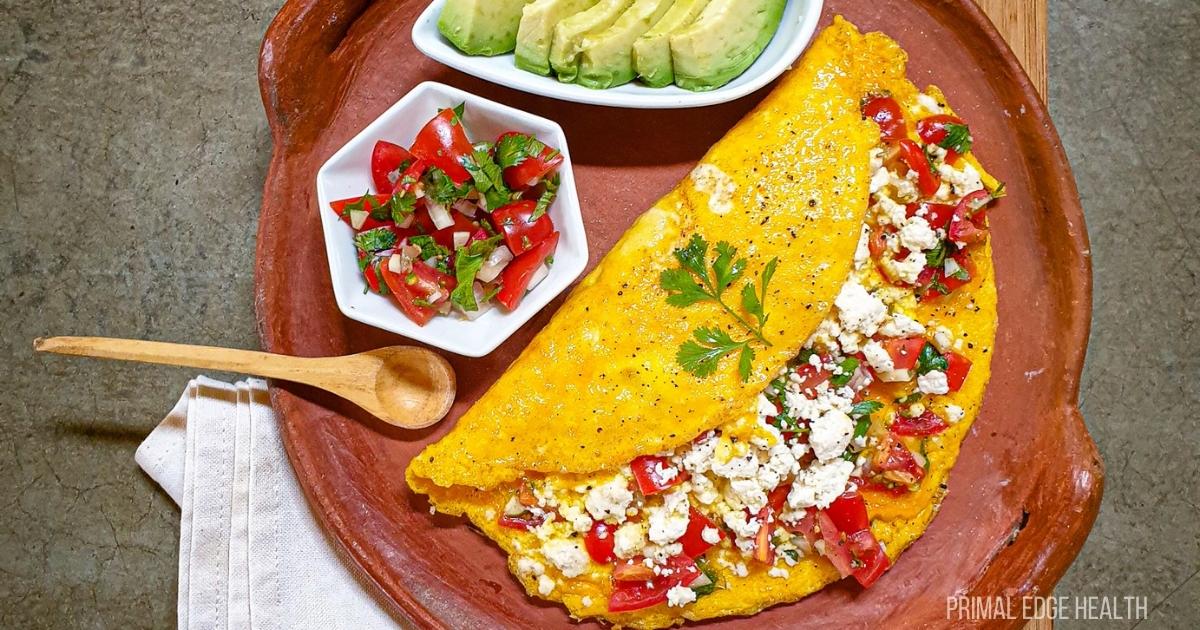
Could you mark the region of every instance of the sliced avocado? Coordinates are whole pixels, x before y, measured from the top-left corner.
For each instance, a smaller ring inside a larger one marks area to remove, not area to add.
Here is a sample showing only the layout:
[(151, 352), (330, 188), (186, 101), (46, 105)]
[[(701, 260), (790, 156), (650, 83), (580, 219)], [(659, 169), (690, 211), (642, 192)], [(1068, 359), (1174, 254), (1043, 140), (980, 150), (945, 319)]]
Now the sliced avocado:
[(674, 82), (674, 74), (669, 39), (671, 34), (682, 29), (691, 24), (708, 4), (711, 0), (677, 0), (653, 27), (634, 42), (632, 52), (632, 60), (637, 74), (643, 83), (651, 87), (664, 87)]
[(531, 0), (447, 0), (439, 19), (438, 26), (440, 32), (461, 51), (469, 55), (494, 56), (514, 51), (518, 28), (524, 6)]
[(550, 64), (562, 82), (572, 82), (577, 78), (580, 45), (584, 37), (590, 33), (599, 32), (611, 26), (632, 4), (634, 0), (601, 0), (589, 9), (563, 20), (556, 26), (550, 53)]
[(584, 37), (580, 45), (578, 84), (594, 89), (604, 89), (630, 82), (635, 76), (632, 58), (632, 47), (635, 40), (655, 25), (675, 2), (675, 0), (634, 0), (631, 6), (608, 28)]
[(599, 0), (535, 0), (525, 7), (519, 25), (517, 36), (515, 62), (518, 68), (543, 75), (549, 75), (551, 71), (549, 58), (556, 26), (565, 19), (594, 7)]
[(742, 74), (758, 57), (769, 43), (778, 28), (787, 0), (712, 0), (692, 24), (669, 36), (676, 85), (692, 91), (706, 91), (718, 88)]

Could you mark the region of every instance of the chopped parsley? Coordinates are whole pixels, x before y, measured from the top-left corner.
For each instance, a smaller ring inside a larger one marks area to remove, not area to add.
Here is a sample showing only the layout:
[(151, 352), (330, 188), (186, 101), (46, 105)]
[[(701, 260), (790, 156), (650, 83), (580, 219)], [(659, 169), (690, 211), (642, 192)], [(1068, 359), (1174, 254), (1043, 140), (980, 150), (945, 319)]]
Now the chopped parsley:
[(537, 202), (534, 212), (532, 212), (529, 218), (529, 222), (534, 222), (547, 213), (549, 208), (555, 199), (560, 185), (561, 179), (558, 173), (556, 173), (545, 182), (544, 189)]
[(435, 203), (444, 206), (451, 205), (456, 201), (467, 196), (471, 190), (470, 184), (457, 185), (443, 170), (436, 167), (430, 167), (426, 173), (424, 191), (426, 196)]
[(363, 252), (372, 253), (394, 248), (397, 239), (395, 233), (388, 228), (382, 227), (367, 230), (355, 235), (354, 239), (356, 247)]
[[(509, 134), (501, 138), (496, 146), (496, 160), (500, 167), (504, 169), (519, 165), (529, 159), (541, 157), (542, 153), (547, 149), (546, 145), (533, 136), (524, 134)], [(546, 157), (547, 162), (557, 156), (559, 151), (555, 150)]]
[(477, 275), (486, 260), (502, 241), (502, 236), (494, 236), (488, 239), (473, 241), (457, 251), (455, 258), (455, 273), (457, 284), (450, 296), (451, 302), (466, 312), (478, 311), (479, 307), (474, 291), (474, 282)]
[(940, 371), (945, 372), (948, 368), (948, 361), (937, 350), (931, 343), (926, 342), (922, 348), (918, 357), (917, 374), (922, 375), (932, 371)]
[(948, 150), (952, 150), (960, 155), (968, 153), (971, 149), (973, 143), (973, 139), (969, 128), (966, 124), (950, 123), (944, 126), (946, 136), (937, 144), (941, 147)]
[(420, 249), (420, 258), (424, 261), (428, 261), (432, 260), (431, 266), (445, 273), (450, 273), (448, 261), (451, 252), (449, 249), (437, 243), (432, 236), (426, 235), (418, 235), (409, 237), (408, 243)]
[(462, 157), (461, 163), (471, 176), (477, 189), (486, 201), (488, 212), (493, 211), (511, 202), (513, 194), (504, 183), (502, 168), (492, 158), (489, 151), (477, 147), (470, 157)]
[(851, 357), (847, 357), (840, 362), (837, 366), (838, 370), (830, 379), (830, 383), (836, 387), (842, 387), (849, 383), (855, 371), (859, 368), (860, 362), (857, 358)]

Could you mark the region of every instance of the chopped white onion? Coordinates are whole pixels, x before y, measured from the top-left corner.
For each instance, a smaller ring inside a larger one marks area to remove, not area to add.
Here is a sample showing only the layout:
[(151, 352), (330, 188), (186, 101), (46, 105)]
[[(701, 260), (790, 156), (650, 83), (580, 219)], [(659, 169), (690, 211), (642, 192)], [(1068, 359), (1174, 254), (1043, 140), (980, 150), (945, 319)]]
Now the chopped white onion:
[(396, 224), (399, 228), (406, 228), (411, 227), (415, 219), (415, 213), (409, 213), (404, 219), (404, 220)]
[(407, 244), (399, 249), (399, 253), (410, 260), (416, 260), (420, 253), (420, 248), (414, 245)]
[(947, 257), (944, 263), (944, 272), (946, 276), (953, 276), (961, 270), (961, 266), (953, 258)]
[(527, 289), (531, 290), (549, 275), (550, 270), (548, 266), (542, 263), (534, 273), (530, 280)]
[(465, 215), (472, 218), (476, 216), (479, 206), (473, 201), (469, 199), (460, 199), (453, 204), (452, 208)]
[(389, 271), (395, 274), (402, 274), (407, 272), (411, 267), (411, 259), (401, 253), (393, 254), (388, 260), (388, 267)]
[(356, 230), (360, 230), (369, 216), (369, 212), (362, 210), (351, 210), (349, 214), (351, 227)]
[(435, 203), (431, 201), (427, 201), (426, 206), (432, 221), (437, 229), (443, 229), (452, 226), (455, 222), (445, 206)]
[(870, 385), (873, 380), (869, 370), (860, 364), (855, 370), (847, 384), (853, 391), (859, 391)]
[(500, 273), (514, 257), (511, 251), (506, 246), (501, 245), (492, 252), (476, 276), (481, 282), (492, 282)]
[(452, 234), (453, 242), (453, 248), (456, 250), (466, 246), (470, 239), (471, 234), (469, 232), (457, 231)]

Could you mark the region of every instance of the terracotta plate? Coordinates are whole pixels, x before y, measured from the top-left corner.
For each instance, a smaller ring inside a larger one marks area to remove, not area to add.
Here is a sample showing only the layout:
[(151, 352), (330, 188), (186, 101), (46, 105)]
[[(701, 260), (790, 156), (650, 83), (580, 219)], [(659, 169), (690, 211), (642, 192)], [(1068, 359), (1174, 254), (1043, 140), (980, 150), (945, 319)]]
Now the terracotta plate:
[[(752, 619), (720, 622), (732, 626), (778, 627), (868, 625), (887, 616), (913, 625), (946, 624), (946, 597), (954, 594), (1001, 595), (1047, 594), (1076, 555), (1096, 517), (1102, 484), (1101, 464), (1075, 404), (1090, 319), (1090, 268), (1085, 228), (1072, 175), (1049, 117), (1019, 65), (990, 23), (970, 0), (830, 0), (824, 20), (841, 11), (863, 29), (883, 29), (911, 53), (911, 75), (919, 85), (936, 81), (973, 126), (980, 158), (1008, 186), (1009, 196), (993, 216), (1001, 317), (992, 381), (981, 416), (950, 479), (950, 494), (928, 532), (874, 588), (865, 592), (844, 582), (793, 605), (776, 607)], [(638, 214), (672, 186), (724, 132), (762, 97), (761, 93), (724, 106), (690, 111), (636, 111), (592, 107), (546, 100), (472, 79), (428, 60), (413, 49), (408, 33), (423, 1), (290, 0), (265, 35), (259, 80), (276, 147), (265, 187), (257, 254), (257, 307), (265, 349), (303, 356), (337, 355), (405, 341), (348, 320), (336, 308), (325, 261), (313, 185), (316, 169), (343, 143), (416, 84), (425, 80), (441, 81), (556, 120), (566, 129), (573, 154), (594, 264)], [(570, 620), (560, 607), (529, 600), (506, 571), (501, 551), (457, 520), (430, 516), (425, 501), (409, 493), (402, 474), (411, 456), (442, 433), (486, 389), (559, 305), (556, 301), (491, 356), (475, 360), (449, 356), (460, 378), (460, 396), (449, 420), (433, 431), (412, 433), (390, 429), (351, 406), (299, 386), (276, 384), (272, 398), (283, 419), (286, 446), (308, 497), (326, 527), (405, 615), (421, 625), (459, 627), (565, 626)]]

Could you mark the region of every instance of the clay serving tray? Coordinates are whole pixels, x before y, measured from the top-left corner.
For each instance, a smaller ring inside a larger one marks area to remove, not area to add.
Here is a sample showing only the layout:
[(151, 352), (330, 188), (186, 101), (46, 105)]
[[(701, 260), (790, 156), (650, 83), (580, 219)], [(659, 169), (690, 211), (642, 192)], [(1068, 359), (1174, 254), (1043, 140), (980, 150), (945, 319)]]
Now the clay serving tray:
[[(950, 494), (926, 535), (868, 592), (845, 581), (795, 604), (775, 607), (753, 618), (716, 621), (724, 627), (867, 627), (889, 618), (889, 627), (946, 625), (946, 598), (951, 595), (1012, 596), (1049, 593), (1080, 548), (1096, 516), (1102, 487), (1102, 467), (1075, 404), (1090, 320), (1091, 286), (1086, 231), (1071, 172), (1046, 110), (1001, 37), (971, 0), (830, 0), (823, 21), (840, 11), (863, 29), (884, 30), (911, 52), (910, 74), (919, 85), (935, 82), (946, 91), (953, 105), (972, 125), (980, 158), (1008, 187), (1008, 195), (992, 216), (1000, 305), (994, 371), (983, 409), (949, 482)], [(336, 149), (420, 81), (439, 81), (557, 120), (569, 137), (594, 265), (636, 216), (680, 179), (715, 141), (763, 96), (762, 92), (723, 106), (683, 111), (630, 111), (546, 100), (467, 77), (423, 57), (408, 36), (424, 1), (290, 0), (268, 30), (261, 52), (260, 84), (275, 147), (265, 188), (257, 252), (257, 307), (264, 349), (302, 356), (338, 355), (405, 341), (340, 316), (331, 291), (313, 185), (316, 170)], [(502, 552), (459, 520), (429, 514), (425, 500), (410, 493), (402, 478), (406, 464), (422, 446), (438, 438), (495, 379), (561, 303), (561, 297), (486, 359), (449, 358), (458, 372), (461, 392), (448, 421), (423, 433), (391, 429), (352, 406), (300, 386), (274, 383), (272, 391), (292, 465), (324, 527), (379, 586), (400, 615), (421, 627), (562, 627), (571, 623), (563, 608), (529, 599), (506, 570)], [(995, 621), (992, 626), (1016, 626), (1020, 621)]]

